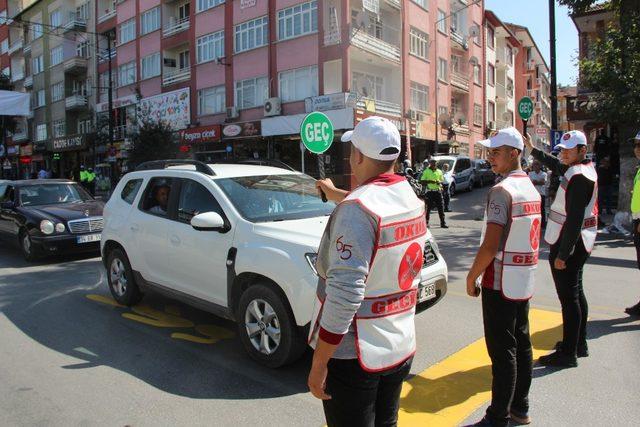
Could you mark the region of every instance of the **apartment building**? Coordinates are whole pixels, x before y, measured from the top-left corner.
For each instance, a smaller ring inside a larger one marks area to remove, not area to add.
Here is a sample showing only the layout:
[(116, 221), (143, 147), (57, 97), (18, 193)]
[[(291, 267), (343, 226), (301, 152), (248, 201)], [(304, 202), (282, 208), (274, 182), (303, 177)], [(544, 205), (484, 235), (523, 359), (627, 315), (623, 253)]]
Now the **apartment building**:
[(572, 125), (568, 119), (568, 109), (570, 106), (567, 98), (575, 98), (577, 95), (577, 86), (559, 86), (557, 90), (558, 104), (558, 129), (564, 132), (572, 130)]
[(12, 79), (16, 90), (31, 93), (33, 114), (22, 122), (19, 135), (20, 151), (21, 174), (25, 176), (43, 167), (52, 169), (57, 176), (69, 176), (83, 164), (92, 164), (94, 157), (92, 146), (93, 114), (91, 106), (95, 104), (94, 90), (96, 50), (90, 31), (94, 26), (92, 0), (45, 0), (20, 3), (10, 0), (10, 10), (14, 24), (10, 28)]
[(8, 16), (8, 5), (7, 0), (0, 0), (0, 72), (6, 76), (10, 76), (10, 62), (8, 53), (9, 51), (9, 35)]

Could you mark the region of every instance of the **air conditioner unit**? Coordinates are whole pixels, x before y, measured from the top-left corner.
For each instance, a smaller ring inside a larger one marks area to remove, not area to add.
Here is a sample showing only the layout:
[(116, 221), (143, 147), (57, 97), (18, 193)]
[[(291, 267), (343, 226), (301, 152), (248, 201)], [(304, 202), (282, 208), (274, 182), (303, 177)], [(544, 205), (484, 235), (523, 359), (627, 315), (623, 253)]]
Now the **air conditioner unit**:
[(226, 110), (226, 115), (227, 119), (234, 119), (239, 117), (239, 113), (236, 107), (235, 106), (233, 107), (227, 107)]
[(265, 101), (264, 108), (264, 117), (276, 116), (281, 115), (281, 102), (280, 98), (275, 97), (273, 98), (269, 98)]

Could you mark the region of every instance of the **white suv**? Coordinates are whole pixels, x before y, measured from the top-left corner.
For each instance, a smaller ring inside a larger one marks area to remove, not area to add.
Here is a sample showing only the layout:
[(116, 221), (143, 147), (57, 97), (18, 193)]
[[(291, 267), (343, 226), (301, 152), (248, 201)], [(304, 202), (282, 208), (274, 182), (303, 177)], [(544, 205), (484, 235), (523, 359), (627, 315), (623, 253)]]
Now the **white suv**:
[[(101, 251), (112, 295), (120, 304), (133, 305), (140, 300), (144, 289), (151, 288), (171, 297), (237, 322), (239, 335), (246, 349), (252, 358), (270, 367), (278, 367), (296, 360), (306, 348), (306, 332), (310, 322), (317, 281), (314, 265), (319, 242), (334, 204), (322, 202), (315, 188), (315, 180), (306, 175), (286, 168), (243, 163), (207, 165), (196, 161), (157, 161), (143, 164), (134, 172), (124, 175), (104, 209), (105, 224), (101, 242)], [(449, 272), (430, 233), (425, 250), (425, 266), (422, 271), (418, 310), (422, 310), (440, 300), (446, 292)]]

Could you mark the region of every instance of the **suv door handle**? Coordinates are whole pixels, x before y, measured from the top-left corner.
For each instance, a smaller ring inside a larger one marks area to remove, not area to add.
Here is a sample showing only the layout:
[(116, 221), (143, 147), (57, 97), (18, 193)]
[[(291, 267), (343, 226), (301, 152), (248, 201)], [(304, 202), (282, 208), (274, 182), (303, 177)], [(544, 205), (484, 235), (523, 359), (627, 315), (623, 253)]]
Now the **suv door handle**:
[(181, 239), (177, 236), (173, 235), (172, 237), (171, 235), (170, 241), (172, 244), (177, 246), (178, 245), (181, 243)]

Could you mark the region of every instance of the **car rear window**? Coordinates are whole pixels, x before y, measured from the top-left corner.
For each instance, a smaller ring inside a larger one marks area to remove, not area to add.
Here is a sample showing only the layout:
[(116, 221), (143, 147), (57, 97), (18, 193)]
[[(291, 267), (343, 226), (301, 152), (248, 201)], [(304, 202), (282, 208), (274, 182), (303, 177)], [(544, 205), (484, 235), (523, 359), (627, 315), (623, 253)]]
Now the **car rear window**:
[(142, 179), (132, 179), (126, 183), (121, 193), (121, 198), (126, 202), (131, 205), (132, 205), (138, 192), (140, 188), (142, 183)]

